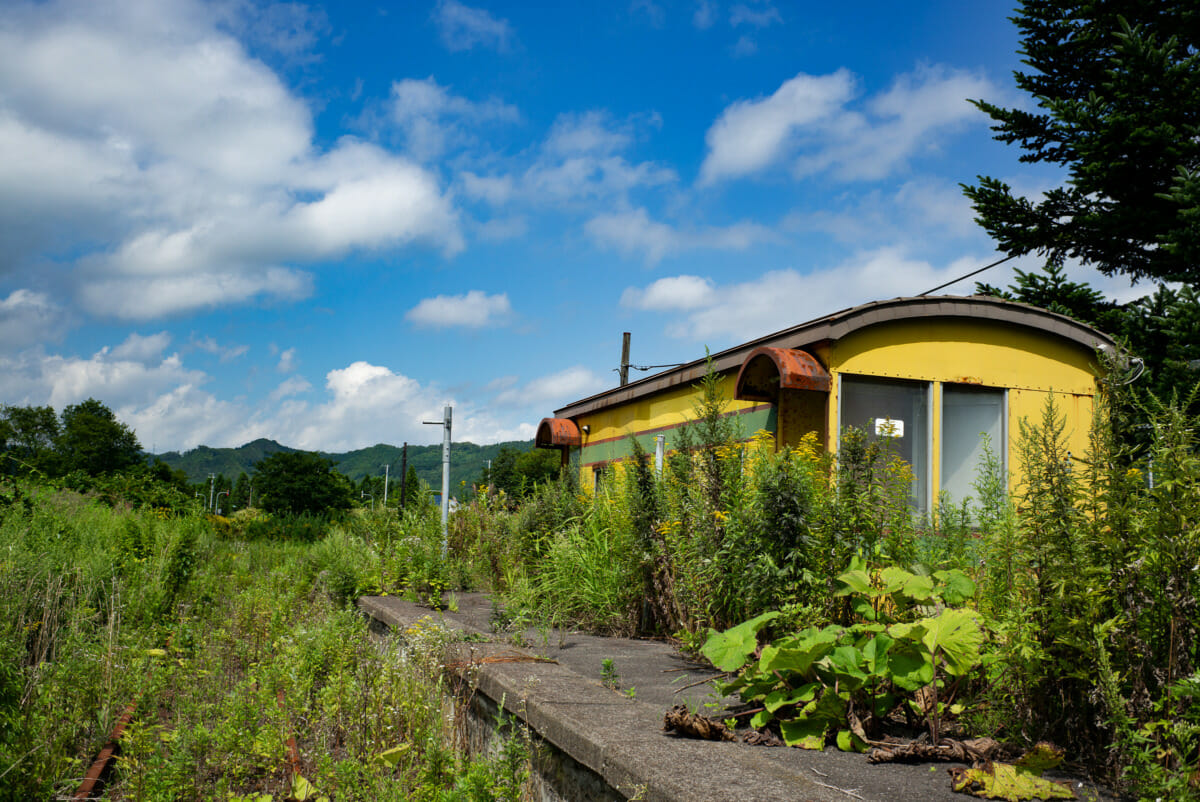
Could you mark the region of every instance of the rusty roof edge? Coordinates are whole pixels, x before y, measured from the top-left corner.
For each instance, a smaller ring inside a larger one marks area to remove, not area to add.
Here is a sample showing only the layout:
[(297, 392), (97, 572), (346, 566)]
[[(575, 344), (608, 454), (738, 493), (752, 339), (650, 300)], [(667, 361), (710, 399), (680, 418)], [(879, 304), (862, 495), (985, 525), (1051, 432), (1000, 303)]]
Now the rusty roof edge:
[[(1008, 322), (1046, 331), (1088, 348), (1117, 347), (1116, 342), (1106, 334), (1067, 316), (1032, 305), (988, 296), (925, 296), (903, 297), (871, 302), (843, 310), (765, 335), (711, 355), (715, 368), (721, 373), (739, 366), (749, 352), (760, 346), (792, 348), (812, 347), (823, 340), (835, 341), (857, 330), (885, 322), (933, 317), (981, 317), (999, 322)], [(555, 417), (572, 417), (652, 394), (699, 379), (693, 372), (705, 366), (706, 360), (701, 358), (676, 367), (576, 401), (555, 411)], [(985, 308), (989, 314), (975, 314)], [(896, 315), (902, 309), (908, 313)]]

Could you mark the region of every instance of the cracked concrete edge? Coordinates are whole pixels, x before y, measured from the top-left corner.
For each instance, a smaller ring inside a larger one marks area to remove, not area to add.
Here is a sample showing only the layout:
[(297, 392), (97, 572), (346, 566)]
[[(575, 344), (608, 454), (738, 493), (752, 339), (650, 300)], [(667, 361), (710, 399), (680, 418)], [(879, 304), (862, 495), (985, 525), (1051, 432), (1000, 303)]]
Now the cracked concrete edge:
[[(778, 766), (757, 758), (748, 747), (685, 739), (663, 739), (661, 711), (625, 697), (557, 663), (540, 661), (530, 651), (499, 642), (467, 642), (452, 643), (451, 660), (467, 664), (453, 669), (459, 677), (474, 684), (475, 690), (517, 717), (544, 740), (594, 772), (620, 794), (648, 802), (692, 802), (701, 796), (714, 802), (748, 799), (747, 788), (754, 787), (768, 798), (802, 798), (820, 801), (839, 799), (802, 775), (779, 771)], [(477, 637), (491, 637), (490, 633), (391, 597), (361, 597), (357, 604), (365, 615), (400, 632), (424, 618), (433, 618), (446, 628)], [(529, 659), (521, 662), (479, 662), (485, 658), (518, 655)], [(664, 759), (660, 752), (666, 748), (683, 754)], [(581, 715), (585, 710), (603, 711), (603, 715)]]

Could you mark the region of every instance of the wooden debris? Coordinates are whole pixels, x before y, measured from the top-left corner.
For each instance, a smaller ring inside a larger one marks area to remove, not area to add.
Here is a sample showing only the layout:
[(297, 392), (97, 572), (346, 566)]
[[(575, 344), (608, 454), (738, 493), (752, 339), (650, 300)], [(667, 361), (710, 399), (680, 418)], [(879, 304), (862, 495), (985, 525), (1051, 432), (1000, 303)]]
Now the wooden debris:
[(875, 746), (867, 753), (868, 762), (875, 764), (892, 762), (917, 763), (934, 761), (957, 762), (971, 764), (993, 759), (1001, 754), (1002, 746), (991, 738), (982, 738), (965, 741), (943, 739), (936, 745), (921, 741), (894, 744), (890, 743), (873, 742)]
[(677, 733), (682, 736), (709, 740), (732, 741), (736, 740), (736, 735), (720, 721), (704, 716), (690, 713), (685, 705), (676, 705), (667, 712), (664, 717), (664, 731)]
[(742, 742), (748, 745), (770, 747), (780, 747), (785, 745), (783, 741), (772, 732), (765, 730), (751, 730), (743, 734), (742, 738)]

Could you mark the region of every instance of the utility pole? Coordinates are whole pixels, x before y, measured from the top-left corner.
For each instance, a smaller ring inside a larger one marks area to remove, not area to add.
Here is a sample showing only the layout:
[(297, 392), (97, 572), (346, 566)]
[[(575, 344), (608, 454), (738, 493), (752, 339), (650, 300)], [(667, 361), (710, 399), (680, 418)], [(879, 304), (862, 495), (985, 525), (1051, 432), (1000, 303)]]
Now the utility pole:
[(452, 408), (449, 404), (444, 409), (444, 416), (442, 421), (424, 421), (423, 423), (429, 425), (443, 425), (443, 440), (442, 459), (443, 465), (441, 511), (442, 535), (443, 533), (442, 549), (443, 557), (446, 553), (448, 530), (450, 454), (452, 423)]
[(619, 372), (620, 380), (620, 386), (624, 386), (628, 384), (628, 376), (630, 364), (630, 350), (631, 332), (624, 332), (623, 337), (622, 354)]
[(402, 459), (401, 500), (400, 504), (401, 512), (405, 510), (407, 496), (406, 489), (407, 467), (407, 442), (403, 442)]
[(384, 490), (383, 506), (386, 511), (388, 496), (388, 486), (390, 479), (390, 464), (385, 464), (385, 481)]
[(209, 477), (210, 479), (210, 491), (208, 508), (210, 512), (214, 510), (214, 501), (215, 479), (215, 474), (210, 473)]

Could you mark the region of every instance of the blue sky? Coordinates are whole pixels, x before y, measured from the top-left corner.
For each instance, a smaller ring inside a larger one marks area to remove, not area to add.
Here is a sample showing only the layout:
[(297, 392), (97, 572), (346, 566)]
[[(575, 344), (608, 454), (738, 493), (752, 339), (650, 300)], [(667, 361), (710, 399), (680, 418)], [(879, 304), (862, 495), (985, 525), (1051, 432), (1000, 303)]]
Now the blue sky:
[[(301, 448), (341, 451), (378, 443), (436, 443), (441, 430), (420, 424), (455, 406), (454, 439), (482, 443), (527, 438), (554, 407), (615, 385), (622, 331), (632, 331), (632, 362), (642, 365), (681, 362), (858, 303), (921, 292), (997, 258), (957, 187), (982, 173), (1002, 177), (1023, 193), (1038, 194), (1060, 181), (1052, 169), (1017, 164), (1018, 151), (995, 142), (969, 97), (1022, 106), (1010, 76), (1020, 65), (1010, 2), (825, 3), (695, 0), (548, 4), (435, 2), (314, 4), (176, 0), (4, 2), (0, 32), (0, 403), (65, 405), (93, 396), (105, 402), (155, 451), (237, 445), (262, 436)], [(1143, 290), (1074, 267), (1072, 273), (1123, 299)], [(1008, 265), (986, 275), (995, 284), (1012, 278)], [(972, 281), (945, 290), (969, 294)]]

